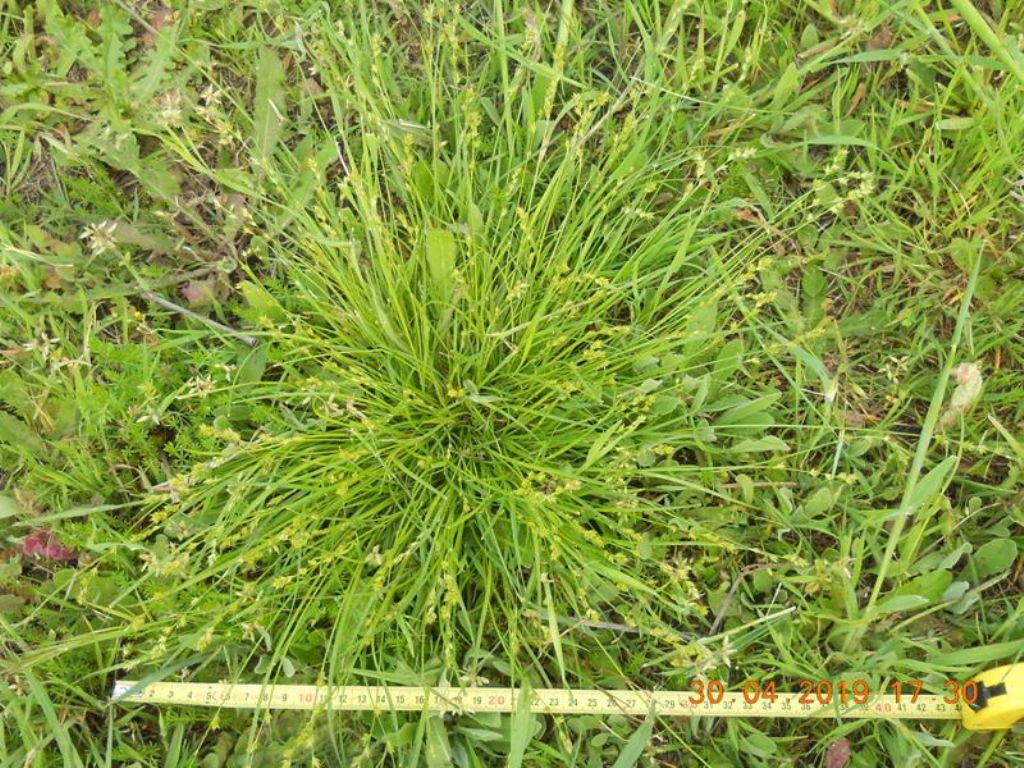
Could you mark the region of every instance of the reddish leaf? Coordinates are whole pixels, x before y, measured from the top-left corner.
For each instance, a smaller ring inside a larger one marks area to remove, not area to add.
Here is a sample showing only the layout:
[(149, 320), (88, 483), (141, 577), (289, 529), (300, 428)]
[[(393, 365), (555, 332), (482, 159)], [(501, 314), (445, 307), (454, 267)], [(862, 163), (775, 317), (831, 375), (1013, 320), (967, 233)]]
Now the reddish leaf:
[(31, 532), (22, 545), (22, 554), (29, 557), (37, 557), (54, 560), (74, 560), (78, 559), (78, 554), (64, 546), (52, 531), (43, 529)]
[(215, 299), (215, 288), (212, 280), (207, 279), (205, 280), (193, 280), (188, 282), (181, 290), (183, 296), (190, 307), (195, 308), (205, 307), (211, 305)]
[(876, 34), (867, 44), (866, 49), (869, 51), (881, 50), (889, 48), (893, 38), (893, 34), (890, 25), (887, 23), (881, 26)]
[(829, 746), (825, 756), (825, 768), (845, 768), (849, 761), (851, 754), (851, 747), (847, 738), (840, 738)]
[(160, 29), (172, 22), (174, 18), (173, 12), (168, 8), (160, 6), (152, 13), (149, 19), (149, 23), (142, 36), (144, 48), (152, 48), (155, 44), (157, 35)]

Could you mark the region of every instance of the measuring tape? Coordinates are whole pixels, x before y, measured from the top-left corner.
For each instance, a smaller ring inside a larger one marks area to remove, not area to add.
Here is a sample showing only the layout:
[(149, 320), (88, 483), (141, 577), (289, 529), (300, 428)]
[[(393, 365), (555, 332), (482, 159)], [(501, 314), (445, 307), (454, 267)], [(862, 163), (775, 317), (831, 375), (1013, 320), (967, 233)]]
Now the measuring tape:
[[(965, 683), (961, 690), (973, 692), (956, 703), (949, 703), (946, 696), (933, 694), (874, 695), (859, 703), (808, 701), (810, 693), (768, 693), (753, 699), (749, 692), (700, 691), (662, 691), (566, 689), (530, 689), (529, 712), (540, 714), (571, 714), (693, 717), (697, 716), (730, 717), (880, 719), (905, 720), (959, 720), (969, 730), (995, 730), (1008, 728), (1024, 717), (1024, 663), (990, 670)], [(220, 683), (146, 682), (124, 680), (115, 683), (111, 697), (115, 703), (162, 704), (238, 709), (271, 709), (391, 712), (515, 713), (521, 709), (523, 689), (480, 687), (446, 687), (271, 685)]]

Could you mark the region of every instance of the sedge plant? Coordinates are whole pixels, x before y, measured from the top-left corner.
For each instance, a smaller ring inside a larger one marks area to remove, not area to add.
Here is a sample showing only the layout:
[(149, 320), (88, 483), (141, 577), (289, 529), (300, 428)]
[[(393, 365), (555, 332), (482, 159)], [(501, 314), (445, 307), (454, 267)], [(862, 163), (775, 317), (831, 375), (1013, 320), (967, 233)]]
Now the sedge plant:
[[(771, 231), (747, 221), (750, 236), (737, 244), (733, 203), (713, 196), (714, 178), (686, 136), (687, 116), (675, 96), (636, 80), (618, 95), (561, 80), (558, 43), (550, 76), (508, 67), (509, 41), (489, 40), (469, 54), (460, 35), (424, 39), (420, 66), (430, 85), (403, 99), (364, 52), (379, 43), (339, 24), (318, 40), (332, 107), (322, 118), (361, 126), (339, 139), (324, 129), (303, 156), (281, 149), (279, 162), (262, 164), (264, 203), (250, 225), (254, 269), (240, 287), (261, 330), (258, 348), (217, 389), (231, 404), (213, 427), (224, 449), (162, 485), (145, 506), (139, 541), (149, 542), (142, 588), (171, 603), (179, 591), (217, 596), (147, 625), (151, 662), (169, 652), (205, 652), (260, 633), (274, 638), (270, 671), (296, 653), (322, 659), (326, 676), (337, 682), (386, 653), (416, 667), (437, 658), (449, 679), (470, 672), (475, 653), (499, 650), (514, 678), (522, 660), (546, 660), (542, 673), (569, 683), (560, 637), (566, 623), (617, 623), (654, 638), (672, 652), (693, 654), (687, 630), (706, 609), (689, 575), (688, 546), (729, 547), (686, 511), (721, 496), (712, 482), (724, 471), (758, 471), (788, 449), (772, 428), (774, 397), (744, 383), (743, 323), (726, 326), (729, 298), (764, 267)], [(168, 140), (186, 163), (203, 165), (185, 141)], [(799, 198), (781, 216), (802, 217)]]

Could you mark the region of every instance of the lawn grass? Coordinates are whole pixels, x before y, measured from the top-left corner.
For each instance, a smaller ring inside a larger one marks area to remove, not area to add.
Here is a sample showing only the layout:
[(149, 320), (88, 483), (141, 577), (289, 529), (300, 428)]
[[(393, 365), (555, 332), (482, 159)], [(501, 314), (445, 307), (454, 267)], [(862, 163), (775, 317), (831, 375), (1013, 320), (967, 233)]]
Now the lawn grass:
[(642, 721), (622, 717), (263, 713), (110, 706), (113, 678), (688, 689), (695, 677), (769, 680), (796, 691), (800, 680), (924, 680), (927, 690), (1019, 658), (1024, 647), (1021, 468), (1024, 463), (1024, 14), (1016, 3), (631, 2), (295, 3), (92, 4), (8, 1), (0, 16), (0, 341), (0, 672), (0, 765), (553, 765), (1019, 765), (1024, 749), (1020, 733), (972, 734), (951, 723), (658, 719), (640, 756), (629, 755)]

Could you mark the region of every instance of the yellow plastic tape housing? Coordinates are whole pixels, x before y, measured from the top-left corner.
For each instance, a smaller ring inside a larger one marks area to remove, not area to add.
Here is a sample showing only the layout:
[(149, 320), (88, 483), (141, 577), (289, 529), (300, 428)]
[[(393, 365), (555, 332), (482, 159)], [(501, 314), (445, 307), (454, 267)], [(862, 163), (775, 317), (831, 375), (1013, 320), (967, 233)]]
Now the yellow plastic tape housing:
[[(972, 703), (963, 706), (962, 718), (964, 726), (969, 730), (978, 731), (1000, 730), (1010, 728), (1016, 723), (1024, 719), (1024, 664), (1015, 664), (989, 670), (974, 677), (963, 686), (968, 690), (967, 700), (974, 699)], [(969, 688), (972, 683), (977, 687), (974, 691)]]

